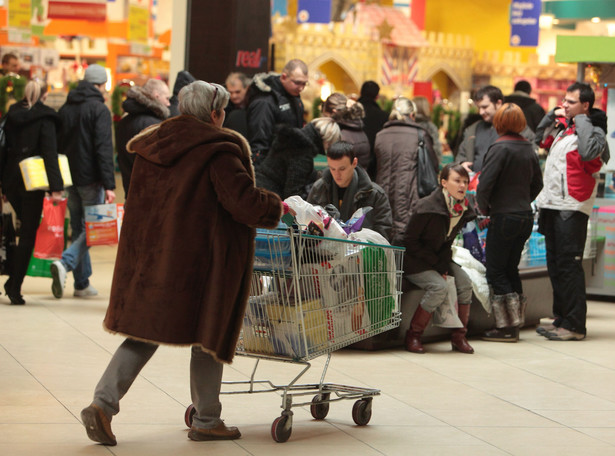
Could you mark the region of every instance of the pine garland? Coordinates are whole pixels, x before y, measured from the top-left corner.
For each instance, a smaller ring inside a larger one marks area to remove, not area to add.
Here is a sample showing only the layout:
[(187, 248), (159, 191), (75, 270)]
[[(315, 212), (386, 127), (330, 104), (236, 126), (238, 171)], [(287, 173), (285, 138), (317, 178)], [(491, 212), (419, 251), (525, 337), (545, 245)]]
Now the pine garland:
[(27, 79), (15, 74), (10, 74), (0, 78), (0, 112), (4, 116), (10, 107), (9, 102), (10, 100), (19, 101), (24, 97), (25, 87), (27, 83)]

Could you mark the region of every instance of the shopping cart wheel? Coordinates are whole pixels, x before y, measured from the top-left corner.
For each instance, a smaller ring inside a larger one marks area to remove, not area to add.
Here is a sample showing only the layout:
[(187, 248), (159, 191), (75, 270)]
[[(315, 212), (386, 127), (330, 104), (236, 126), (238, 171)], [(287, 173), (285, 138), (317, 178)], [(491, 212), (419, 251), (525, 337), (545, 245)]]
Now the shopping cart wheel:
[(368, 424), (371, 418), (372, 412), (372, 398), (364, 398), (355, 402), (352, 412), (352, 417), (355, 423), (360, 426), (363, 426)]
[(290, 437), (292, 432), (292, 416), (282, 415), (275, 420), (272, 424), (271, 431), (272, 438), (279, 443), (283, 443), (287, 441)]
[(193, 418), (196, 412), (196, 409), (195, 409), (193, 404), (192, 404), (186, 408), (184, 419), (185, 419), (185, 423), (189, 429), (192, 427)]
[(322, 401), (328, 401), (330, 397), (329, 392), (324, 394), (316, 394), (312, 400), (312, 403), (310, 407), (310, 411), (313, 417), (317, 420), (321, 420), (325, 419), (328, 413), (330, 403)]

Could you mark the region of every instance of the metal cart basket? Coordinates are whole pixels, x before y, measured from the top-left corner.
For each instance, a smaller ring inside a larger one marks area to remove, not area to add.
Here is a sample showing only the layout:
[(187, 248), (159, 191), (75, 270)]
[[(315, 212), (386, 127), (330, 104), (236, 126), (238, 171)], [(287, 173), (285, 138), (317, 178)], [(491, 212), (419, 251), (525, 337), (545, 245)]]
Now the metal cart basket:
[[(356, 400), (351, 416), (357, 425), (366, 425), (371, 419), (372, 398), (380, 394), (380, 390), (328, 383), (324, 379), (333, 351), (399, 326), (401, 319), (399, 308), (401, 291), (403, 248), (307, 235), (290, 231), (268, 230), (257, 230), (255, 258), (249, 302), (245, 313), (243, 330), (235, 354), (256, 359), (250, 380), (238, 382), (223, 382), (224, 385), (244, 386), (241, 391), (223, 391), (222, 394), (237, 394), (271, 392), (280, 392), (282, 397), (282, 415), (274, 420), (271, 429), (272, 438), (278, 442), (288, 441), (292, 431), (292, 407), (309, 406), (313, 418), (321, 420), (327, 416), (330, 403), (342, 400)], [(301, 371), (288, 385), (276, 385), (268, 380), (254, 380), (260, 359), (304, 365)], [(327, 357), (319, 384), (297, 384), (298, 380), (311, 368), (310, 360), (326, 353)], [(194, 411), (191, 405), (186, 411), (185, 423), (190, 427)], [(293, 402), (293, 398), (315, 394), (310, 401)]]

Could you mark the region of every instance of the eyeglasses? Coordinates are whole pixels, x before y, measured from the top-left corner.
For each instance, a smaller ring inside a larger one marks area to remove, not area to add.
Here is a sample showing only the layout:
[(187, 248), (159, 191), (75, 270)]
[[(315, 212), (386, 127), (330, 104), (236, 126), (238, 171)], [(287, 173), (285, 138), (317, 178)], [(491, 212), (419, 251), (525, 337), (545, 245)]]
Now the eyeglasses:
[(210, 109), (210, 113), (214, 111), (214, 105), (218, 91), (218, 87), (213, 85), (214, 84), (209, 84), (215, 89), (213, 98), (211, 104)]
[(291, 79), (289, 79), (292, 83), (298, 87), (305, 87), (309, 85), (308, 81), (298, 81)]

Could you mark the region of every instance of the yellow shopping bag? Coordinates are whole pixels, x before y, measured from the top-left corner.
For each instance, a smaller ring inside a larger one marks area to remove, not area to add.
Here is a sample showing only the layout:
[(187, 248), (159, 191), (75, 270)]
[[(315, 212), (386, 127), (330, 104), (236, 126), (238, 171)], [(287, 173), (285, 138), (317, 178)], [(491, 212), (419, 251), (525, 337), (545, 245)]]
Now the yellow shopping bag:
[[(35, 156), (22, 160), (19, 164), (26, 190), (49, 190), (49, 184), (43, 158), (39, 156)], [(65, 188), (73, 185), (68, 161), (66, 155), (58, 154), (58, 161)]]

